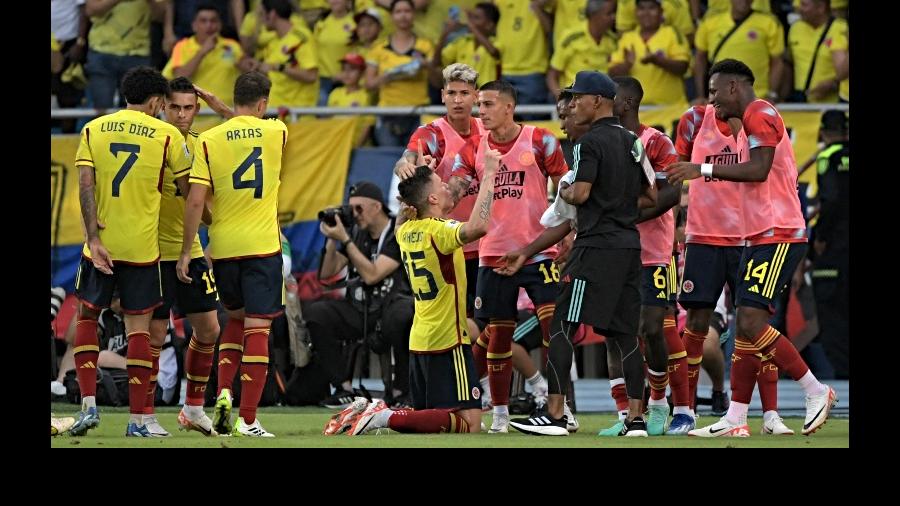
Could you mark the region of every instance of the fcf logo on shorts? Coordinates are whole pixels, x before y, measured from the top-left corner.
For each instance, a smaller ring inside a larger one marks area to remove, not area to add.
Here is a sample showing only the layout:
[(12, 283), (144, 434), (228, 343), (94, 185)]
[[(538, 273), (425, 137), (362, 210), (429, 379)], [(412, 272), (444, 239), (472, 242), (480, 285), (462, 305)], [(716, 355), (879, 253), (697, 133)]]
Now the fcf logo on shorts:
[(479, 388), (477, 387), (473, 387), (472, 390), (472, 397), (473, 399), (477, 400), (479, 399), (481, 394)]
[(481, 297), (476, 297), (474, 301), (474, 305), (475, 309), (481, 309), (482, 305), (482, 301)]
[(694, 285), (692, 281), (690, 280), (685, 280), (682, 285), (682, 290), (686, 293), (690, 293), (694, 290)]

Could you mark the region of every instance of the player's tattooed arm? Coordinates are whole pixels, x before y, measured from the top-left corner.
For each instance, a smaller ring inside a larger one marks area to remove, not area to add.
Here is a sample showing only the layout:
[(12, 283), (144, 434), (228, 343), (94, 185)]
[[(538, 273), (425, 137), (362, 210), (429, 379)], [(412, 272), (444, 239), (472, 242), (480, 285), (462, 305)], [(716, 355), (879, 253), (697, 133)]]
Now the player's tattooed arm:
[(447, 183), (453, 200), (454, 206), (459, 202), (470, 186), (471, 182), (456, 175), (450, 177)]
[(469, 220), (461, 228), (459, 233), (460, 241), (465, 244), (476, 241), (482, 237), (487, 233), (493, 199), (493, 179), (492, 177), (490, 185), (482, 184), (476, 203)]
[(82, 215), (84, 221), (88, 245), (93, 265), (100, 271), (106, 274), (112, 274), (113, 261), (103, 244), (99, 236), (100, 225), (98, 221), (95, 194), (95, 176), (93, 167), (83, 165), (79, 167), (79, 193)]
[(79, 187), (79, 193), (81, 209), (88, 241), (99, 238), (99, 228), (97, 220), (97, 211), (95, 195), (95, 187), (94, 168), (89, 166), (82, 165), (78, 167), (80, 172)]
[[(500, 155), (499, 151), (487, 147), (487, 136), (483, 136), (480, 151), (485, 153), (485, 164), (483, 172), (483, 178), (476, 201), (469, 219), (460, 229), (459, 236), (463, 244), (472, 242), (486, 235), (488, 230), (494, 193), (495, 176), (499, 163)], [(451, 194), (462, 195), (453, 193), (454, 183), (459, 187), (459, 183), (454, 182), (462, 181), (467, 189), (469, 183), (454, 175), (450, 180), (449, 185), (451, 189)]]

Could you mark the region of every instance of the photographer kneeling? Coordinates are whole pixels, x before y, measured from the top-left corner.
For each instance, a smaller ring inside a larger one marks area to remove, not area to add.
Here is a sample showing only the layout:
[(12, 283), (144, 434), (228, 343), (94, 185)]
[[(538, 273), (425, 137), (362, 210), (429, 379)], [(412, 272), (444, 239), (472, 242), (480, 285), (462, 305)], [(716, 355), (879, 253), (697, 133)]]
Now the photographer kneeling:
[(351, 383), (353, 373), (348, 366), (353, 356), (345, 357), (341, 350), (345, 343), (364, 339), (371, 351), (382, 355), (394, 348), (394, 381), (385, 385), (385, 399), (391, 405), (408, 397), (408, 340), (414, 312), (414, 303), (408, 283), (402, 269), (401, 253), (394, 234), (395, 218), (390, 215), (379, 187), (369, 182), (361, 182), (350, 189), (348, 205), (320, 212), (320, 230), (327, 238), (318, 276), (321, 281), (333, 277), (348, 266), (346, 297), (342, 300), (325, 299), (313, 303), (305, 313), (313, 348), (320, 363), (327, 372), (337, 392), (322, 403), (325, 407), (336, 408), (347, 406), (354, 399)]

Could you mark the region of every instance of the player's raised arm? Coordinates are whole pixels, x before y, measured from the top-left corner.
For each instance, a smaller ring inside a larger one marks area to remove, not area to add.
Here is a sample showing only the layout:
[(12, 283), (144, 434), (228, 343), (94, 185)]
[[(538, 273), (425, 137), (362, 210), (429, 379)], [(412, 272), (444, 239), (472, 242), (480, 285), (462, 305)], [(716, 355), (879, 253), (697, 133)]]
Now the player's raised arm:
[(499, 151), (489, 148), (487, 141), (487, 135), (481, 137), (480, 149), (485, 153), (484, 159), (485, 163), (482, 183), (476, 201), (469, 219), (460, 229), (460, 238), (463, 243), (471, 243), (487, 234), (489, 224), (491, 207), (493, 200), (495, 177), (501, 155)]
[(230, 119), (234, 116), (234, 112), (220, 99), (212, 93), (199, 87), (195, 83), (194, 87), (198, 96), (206, 102), (212, 110), (226, 119)]
[(402, 181), (414, 176), (416, 167), (426, 165), (434, 170), (436, 165), (436, 160), (431, 154), (424, 154), (424, 149), (422, 143), (421, 138), (417, 138), (417, 151), (414, 152), (408, 149), (404, 151), (404, 153), (396, 163), (394, 168), (394, 172)]

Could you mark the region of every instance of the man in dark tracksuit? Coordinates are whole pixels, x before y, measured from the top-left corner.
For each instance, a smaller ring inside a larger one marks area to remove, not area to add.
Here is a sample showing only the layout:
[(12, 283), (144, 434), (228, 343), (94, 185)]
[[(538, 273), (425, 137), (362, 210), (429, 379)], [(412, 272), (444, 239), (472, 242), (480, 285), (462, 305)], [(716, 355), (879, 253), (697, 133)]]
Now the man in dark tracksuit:
[(820, 209), (813, 236), (814, 255), (812, 277), (820, 331), (818, 338), (835, 370), (835, 376), (840, 379), (849, 379), (849, 159), (848, 120), (843, 111), (831, 110), (823, 114), (820, 133), (827, 146), (818, 156), (817, 163)]

